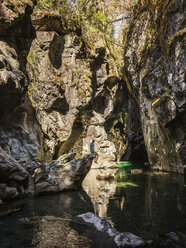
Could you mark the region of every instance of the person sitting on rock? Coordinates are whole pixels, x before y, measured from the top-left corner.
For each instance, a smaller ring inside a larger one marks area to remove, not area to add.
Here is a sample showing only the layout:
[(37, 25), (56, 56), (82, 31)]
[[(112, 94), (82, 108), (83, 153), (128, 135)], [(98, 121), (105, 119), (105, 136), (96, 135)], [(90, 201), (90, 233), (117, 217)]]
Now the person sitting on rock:
[(94, 144), (94, 140), (92, 140), (90, 144), (90, 151), (93, 155), (94, 153), (94, 159), (95, 157), (94, 161), (96, 164), (99, 156), (97, 152), (95, 152)]

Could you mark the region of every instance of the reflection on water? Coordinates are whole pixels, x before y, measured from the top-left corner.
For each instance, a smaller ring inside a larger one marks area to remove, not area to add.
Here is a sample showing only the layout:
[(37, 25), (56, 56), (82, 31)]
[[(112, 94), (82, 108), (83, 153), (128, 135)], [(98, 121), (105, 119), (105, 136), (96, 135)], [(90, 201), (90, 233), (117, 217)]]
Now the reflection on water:
[[(130, 173), (130, 169), (128, 169), (128, 173), (124, 172), (120, 168), (117, 173), (120, 182), (116, 182), (121, 186), (116, 188), (115, 198), (110, 200), (109, 203), (107, 212), (109, 216), (112, 216), (112, 222), (115, 223), (115, 228), (121, 231), (128, 231), (133, 233), (146, 239), (155, 239), (164, 233), (170, 231), (180, 231), (186, 233), (186, 189), (183, 175), (172, 174), (159, 172), (154, 173), (150, 172), (144, 172), (138, 175)], [(122, 197), (124, 199), (125, 205), (121, 205)]]
[(115, 174), (117, 170), (118, 169), (112, 169), (102, 170), (97, 169), (93, 170), (90, 170), (85, 179), (83, 182), (83, 187), (86, 192), (89, 196), (93, 205), (94, 209), (94, 213), (100, 217), (101, 218), (106, 218), (107, 216), (107, 210), (109, 201), (113, 196), (116, 190), (116, 186), (115, 181), (111, 180), (98, 180), (95, 178), (99, 175), (102, 175)]
[[(92, 242), (69, 227), (69, 221), (73, 216), (87, 212), (94, 212), (99, 216), (108, 220), (113, 224), (116, 229), (122, 232), (126, 231), (131, 232), (145, 239), (154, 239), (166, 232), (171, 231), (180, 231), (186, 233), (186, 188), (184, 176), (175, 174), (144, 172), (138, 175), (130, 173), (131, 168), (127, 167), (123, 168), (105, 170), (93, 169), (89, 173), (83, 183), (84, 190), (77, 191), (54, 195), (45, 196), (18, 201), (22, 207), (21, 211), (2, 217), (0, 221), (0, 248), (27, 248), (31, 247), (36, 248), (97, 248)], [(100, 181), (96, 179), (96, 175), (103, 175), (106, 173), (115, 173), (116, 180), (108, 181), (104, 180)]]
[[(1, 218), (0, 225), (0, 248), (28, 248), (30, 247), (39, 248), (95, 248), (92, 242), (85, 237), (81, 236), (75, 231), (69, 227), (69, 221), (75, 215), (90, 211), (94, 212), (89, 198), (83, 190), (77, 192), (70, 192), (62, 194), (52, 195), (29, 199), (24, 200), (25, 205), (21, 211), (5, 217)], [(82, 199), (79, 199), (81, 195)]]
[(125, 169), (121, 168), (114, 170), (115, 176), (117, 180), (111, 181), (97, 181), (95, 177), (101, 173), (113, 173), (111, 169), (104, 172), (100, 172), (100, 170), (91, 170), (83, 183), (84, 189), (91, 199), (95, 212), (99, 217), (107, 219), (114, 225), (116, 229), (122, 232), (131, 232), (146, 239), (155, 239), (164, 233), (170, 231), (180, 231), (186, 233), (186, 188), (184, 176), (180, 175), (161, 172), (154, 172), (145, 171), (140, 174), (131, 174), (131, 170), (136, 167), (132, 166)]

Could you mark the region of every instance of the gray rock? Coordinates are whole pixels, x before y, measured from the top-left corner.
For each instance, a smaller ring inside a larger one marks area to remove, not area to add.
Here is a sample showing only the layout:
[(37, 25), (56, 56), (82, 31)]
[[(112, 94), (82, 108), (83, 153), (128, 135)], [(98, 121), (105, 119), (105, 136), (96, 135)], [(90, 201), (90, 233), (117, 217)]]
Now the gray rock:
[(42, 144), (42, 135), (33, 114), (26, 92), (28, 84), (28, 77), (25, 69), (26, 65), (26, 59), (32, 40), (35, 36), (35, 33), (30, 18), (34, 5), (37, 1), (33, 0), (21, 1), (19, 5), (17, 5), (16, 1), (10, 1), (4, 0), (0, 7), (0, 76), (0, 119), (1, 123), (0, 128), (0, 146), (11, 156), (21, 164), (34, 160), (41, 159), (41, 155), (40, 144)]
[(145, 245), (145, 242), (139, 237), (131, 233), (125, 232), (126, 233), (121, 233), (116, 230), (116, 229), (112, 227), (110, 223), (100, 218), (94, 214), (90, 212), (76, 216), (70, 223), (70, 226), (76, 230), (89, 238), (93, 240), (98, 247), (116, 248), (119, 247), (140, 247)]
[[(27, 68), (31, 81), (35, 81), (35, 85), (30, 84), (32, 89), (29, 93), (33, 108), (36, 110), (36, 117), (44, 134), (44, 152), (48, 155), (51, 160), (69, 152), (76, 152), (78, 159), (88, 152), (90, 141), (95, 138), (96, 148), (100, 156), (100, 161), (113, 161), (120, 158), (126, 150), (126, 138), (124, 130), (125, 126), (123, 113), (123, 103), (128, 92), (122, 81), (117, 77), (113, 75), (109, 68), (107, 57), (105, 50), (102, 46), (95, 52), (95, 56), (88, 60), (80, 37), (76, 33), (70, 34), (57, 32), (52, 32), (51, 28), (50, 17), (43, 18), (43, 13), (37, 14), (34, 18), (34, 24), (37, 30), (37, 38), (33, 41), (29, 55)], [(54, 16), (53, 21), (54, 24), (53, 31), (59, 28), (59, 22), (60, 17)], [(105, 165), (101, 162), (98, 167), (106, 166), (110, 163), (105, 163)], [(119, 123), (120, 129), (117, 128), (117, 123)]]
[(185, 30), (183, 24), (185, 14), (184, 1), (172, 1), (167, 5), (162, 2), (160, 9), (157, 2), (152, 8), (144, 1), (139, 1), (134, 10), (134, 17), (130, 24), (130, 28), (126, 36), (126, 42), (124, 56), (125, 67), (124, 74), (130, 92), (138, 105), (142, 128), (149, 161), (152, 168), (157, 169), (182, 173), (184, 172), (183, 168), (186, 162), (186, 142), (185, 144), (186, 130), (185, 126), (186, 120), (186, 85), (184, 77), (185, 63), (185, 49), (184, 42)]
[(92, 154), (88, 154), (78, 161), (75, 158), (76, 153), (72, 153), (70, 154), (66, 154), (44, 167), (38, 168), (34, 171), (34, 175), (33, 175), (35, 186), (35, 190), (36, 194), (51, 193), (60, 192), (66, 190), (72, 190), (80, 188), (82, 183), (90, 168), (91, 167), (94, 156)]
[(18, 192), (16, 188), (12, 187), (9, 187), (5, 184), (0, 184), (0, 198), (3, 200), (15, 198), (18, 196)]
[(21, 181), (25, 180), (28, 176), (28, 172), (15, 160), (13, 158), (0, 148), (0, 175), (1, 181), (5, 181), (5, 182), (13, 180), (17, 181)]

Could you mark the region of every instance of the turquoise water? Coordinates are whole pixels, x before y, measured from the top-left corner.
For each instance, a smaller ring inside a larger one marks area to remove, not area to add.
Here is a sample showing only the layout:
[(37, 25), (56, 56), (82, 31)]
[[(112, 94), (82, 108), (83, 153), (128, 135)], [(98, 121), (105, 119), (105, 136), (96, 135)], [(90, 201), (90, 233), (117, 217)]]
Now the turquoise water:
[[(32, 198), (14, 202), (14, 206), (15, 212), (0, 218), (0, 248), (25, 248), (29, 247), (40, 248), (80, 248), (96, 247), (90, 240), (80, 235), (74, 230), (69, 227), (68, 223), (75, 215), (84, 213), (89, 211), (94, 212), (100, 216), (106, 218), (118, 230), (122, 232), (131, 232), (145, 239), (154, 239), (169, 231), (180, 231), (186, 233), (186, 181), (182, 175), (166, 173), (160, 173), (144, 172), (140, 174), (131, 174), (130, 171), (133, 166), (121, 168), (113, 171), (117, 179), (109, 182), (99, 181), (94, 178), (94, 173), (104, 173), (100, 170), (93, 170), (90, 176), (93, 180), (87, 180), (86, 184), (82, 190)], [(112, 170), (108, 170), (109, 174)]]
[(114, 162), (120, 167), (127, 167), (132, 166), (132, 163), (128, 161), (121, 161), (119, 162)]

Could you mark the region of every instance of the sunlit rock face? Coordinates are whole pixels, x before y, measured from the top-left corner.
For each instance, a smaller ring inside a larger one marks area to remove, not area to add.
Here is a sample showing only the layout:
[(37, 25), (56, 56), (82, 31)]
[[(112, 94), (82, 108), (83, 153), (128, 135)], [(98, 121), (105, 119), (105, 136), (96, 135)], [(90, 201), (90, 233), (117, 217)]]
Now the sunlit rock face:
[[(98, 48), (95, 55), (90, 57), (87, 53), (85, 45), (77, 30), (65, 29), (65, 25), (61, 21), (59, 17), (54, 15), (53, 20), (54, 26), (52, 31), (51, 26), (50, 15), (43, 19), (42, 15), (33, 15), (33, 22), (37, 30), (37, 37), (33, 42), (28, 58), (28, 64), (27, 69), (30, 76), (29, 95), (33, 107), (36, 111), (36, 116), (44, 134), (44, 148), (47, 153), (46, 159), (51, 160), (58, 157), (62, 154), (70, 152), (75, 152), (80, 156), (88, 153), (91, 140), (95, 139), (96, 149), (100, 156), (100, 161), (104, 160), (111, 161), (118, 159), (124, 154), (126, 147), (124, 143), (126, 139), (123, 114), (124, 98), (128, 91), (123, 81), (111, 74), (107, 58), (105, 54), (105, 48)], [(120, 127), (115, 126), (120, 122)]]
[(42, 165), (34, 170), (33, 176), (33, 182), (35, 191), (32, 193), (37, 195), (41, 194), (52, 193), (60, 192), (66, 190), (75, 190), (81, 188), (81, 184), (91, 167), (94, 156), (91, 154), (86, 155), (78, 161), (77, 161), (75, 157), (77, 154), (73, 153), (63, 155), (53, 162), (48, 164)]
[(155, 2), (138, 1), (134, 14), (134, 18), (132, 21), (127, 35), (124, 55), (125, 65), (125, 77), (130, 91), (138, 104), (144, 138), (150, 163), (152, 167), (158, 169), (183, 173), (183, 169), (186, 164), (186, 138), (186, 87), (184, 71), (185, 63), (185, 51), (184, 38), (185, 34), (184, 23), (185, 10), (183, 1), (175, 1), (159, 1)]

